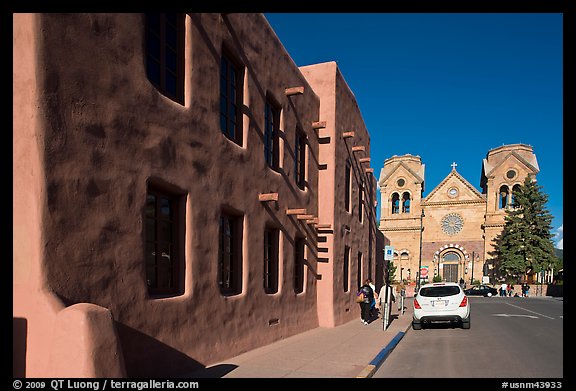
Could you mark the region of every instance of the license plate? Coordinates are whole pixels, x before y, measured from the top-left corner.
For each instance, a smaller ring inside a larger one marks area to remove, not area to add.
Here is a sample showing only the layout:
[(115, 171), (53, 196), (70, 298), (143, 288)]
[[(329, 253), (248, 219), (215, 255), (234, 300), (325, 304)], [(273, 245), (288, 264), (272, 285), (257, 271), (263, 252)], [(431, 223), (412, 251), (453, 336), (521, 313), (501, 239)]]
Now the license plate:
[(447, 305), (448, 301), (446, 300), (435, 300), (437, 301), (432, 301), (432, 306), (435, 307), (445, 307)]

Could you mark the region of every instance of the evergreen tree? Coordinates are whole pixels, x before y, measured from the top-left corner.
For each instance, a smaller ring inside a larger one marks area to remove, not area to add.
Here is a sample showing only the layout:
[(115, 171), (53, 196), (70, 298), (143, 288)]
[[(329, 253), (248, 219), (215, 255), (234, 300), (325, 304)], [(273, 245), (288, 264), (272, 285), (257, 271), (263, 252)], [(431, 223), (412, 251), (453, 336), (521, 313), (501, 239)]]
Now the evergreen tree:
[(548, 197), (542, 192), (542, 188), (528, 175), (522, 185), (514, 192), (511, 208), (506, 210), (505, 223), (504, 229), (496, 239), (496, 249), (495, 253), (499, 271), (506, 276), (522, 275), (526, 273), (530, 275), (544, 270), (548, 270), (555, 266), (557, 261), (554, 250), (551, 231), (552, 216), (545, 207)]

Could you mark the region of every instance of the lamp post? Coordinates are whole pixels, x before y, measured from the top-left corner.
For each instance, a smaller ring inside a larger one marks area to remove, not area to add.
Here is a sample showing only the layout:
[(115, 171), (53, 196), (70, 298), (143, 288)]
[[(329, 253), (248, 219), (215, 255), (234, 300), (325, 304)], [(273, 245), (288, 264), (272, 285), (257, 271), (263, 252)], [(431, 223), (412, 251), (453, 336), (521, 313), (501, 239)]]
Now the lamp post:
[(417, 286), (416, 291), (418, 291), (420, 287), (421, 283), (421, 276), (422, 256), (422, 246), (423, 226), (423, 217), (425, 217), (424, 208), (422, 208), (420, 219), (420, 241), (419, 262), (419, 266), (417, 276)]

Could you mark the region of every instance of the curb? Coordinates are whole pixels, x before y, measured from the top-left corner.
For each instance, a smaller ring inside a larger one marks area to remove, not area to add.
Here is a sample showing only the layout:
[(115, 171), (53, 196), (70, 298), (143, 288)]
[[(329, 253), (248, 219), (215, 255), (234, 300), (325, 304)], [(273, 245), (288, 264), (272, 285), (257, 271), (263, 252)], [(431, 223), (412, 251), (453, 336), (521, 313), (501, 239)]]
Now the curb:
[(386, 347), (381, 350), (375, 357), (360, 373), (356, 378), (371, 378), (376, 371), (382, 364), (403, 337), (405, 334), (405, 332), (398, 332), (397, 334)]

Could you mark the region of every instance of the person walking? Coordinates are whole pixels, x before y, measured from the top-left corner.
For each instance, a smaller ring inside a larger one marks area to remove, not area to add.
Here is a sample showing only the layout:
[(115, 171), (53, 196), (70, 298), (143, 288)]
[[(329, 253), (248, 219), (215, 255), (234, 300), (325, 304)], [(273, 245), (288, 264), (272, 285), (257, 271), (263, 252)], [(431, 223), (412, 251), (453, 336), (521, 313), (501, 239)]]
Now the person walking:
[(374, 300), (374, 291), (369, 284), (369, 280), (366, 280), (359, 290), (358, 295), (362, 295), (361, 300), (359, 303), (361, 311), (361, 320), (365, 325), (369, 324), (372, 318), (370, 312), (371, 307)]
[(529, 287), (529, 286), (525, 281), (522, 285), (521, 289), (522, 291), (522, 297), (528, 297)]
[(400, 298), (397, 302), (398, 308), (399, 313), (402, 314), (403, 313), (404, 305), (404, 301), (406, 296), (406, 292), (405, 287), (403, 283), (400, 283), (397, 287), (397, 292), (396, 297)]
[(378, 295), (376, 292), (376, 288), (373, 282), (369, 277), (367, 280), (366, 278), (366, 283), (372, 288), (373, 294), (373, 300), (370, 306), (370, 314), (371, 318), (376, 317), (377, 317), (378, 313), (377, 312), (378, 304), (377, 306)]
[(500, 296), (502, 297), (506, 297), (507, 293), (507, 285), (504, 281), (501, 285), (500, 290)]

